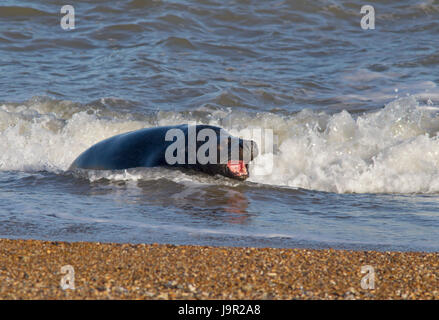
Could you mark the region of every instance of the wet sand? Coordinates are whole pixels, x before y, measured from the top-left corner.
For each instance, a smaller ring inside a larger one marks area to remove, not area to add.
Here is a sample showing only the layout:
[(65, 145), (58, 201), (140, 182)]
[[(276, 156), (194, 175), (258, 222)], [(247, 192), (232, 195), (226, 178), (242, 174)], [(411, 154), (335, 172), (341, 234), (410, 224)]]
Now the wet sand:
[[(147, 244), (125, 244), (74, 242), (75, 243), (0, 239), (0, 299), (439, 299), (439, 260), (438, 253), (323, 250), (186, 246)], [(63, 282), (65, 286), (74, 285), (74, 289), (61, 289), (62, 279), (68, 279), (69, 273), (60, 272), (64, 265), (72, 265), (74, 273), (74, 283)], [(361, 272), (364, 266), (373, 267), (374, 277), (370, 268)]]

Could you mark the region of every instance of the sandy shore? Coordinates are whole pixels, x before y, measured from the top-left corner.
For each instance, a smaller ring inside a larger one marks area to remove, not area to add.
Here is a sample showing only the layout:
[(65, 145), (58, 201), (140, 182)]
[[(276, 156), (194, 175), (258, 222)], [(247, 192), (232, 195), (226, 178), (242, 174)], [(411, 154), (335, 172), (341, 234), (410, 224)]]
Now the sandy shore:
[[(259, 248), (238, 248), (142, 244), (136, 245), (77, 242), (73, 243), (0, 239), (0, 299), (7, 299), (439, 299), (439, 259), (437, 253), (413, 253)], [(73, 286), (73, 282), (61, 281), (69, 277), (69, 271), (61, 272), (61, 268), (66, 265), (73, 266), (75, 289), (62, 289), (61, 284)], [(361, 268), (368, 265), (374, 269), (367, 269), (363, 274)]]

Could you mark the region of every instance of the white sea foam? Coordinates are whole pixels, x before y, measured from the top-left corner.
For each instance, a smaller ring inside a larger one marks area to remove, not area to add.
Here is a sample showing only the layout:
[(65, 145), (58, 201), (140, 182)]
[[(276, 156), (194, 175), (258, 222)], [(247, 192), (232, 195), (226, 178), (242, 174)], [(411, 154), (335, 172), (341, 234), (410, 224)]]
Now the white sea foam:
[[(244, 133), (246, 128), (259, 128), (272, 129), (277, 139), (278, 151), (273, 154), (263, 154), (255, 159), (250, 168), (252, 175), (249, 181), (264, 184), (333, 192), (409, 193), (416, 192), (424, 193), (439, 192), (439, 141), (437, 135), (439, 128), (439, 107), (431, 103), (421, 106), (415, 97), (405, 97), (391, 102), (382, 109), (356, 116), (344, 111), (331, 115), (324, 112), (305, 110), (288, 116), (271, 113), (253, 114), (228, 110), (215, 111), (199, 110), (207, 114), (198, 121), (208, 124), (224, 126), (230, 133), (237, 135)], [(96, 142), (120, 133), (154, 125), (170, 125), (191, 121), (191, 113), (160, 112), (152, 116), (132, 118), (126, 114), (107, 114), (103, 111), (67, 102), (50, 100), (36, 101), (21, 104), (0, 105), (0, 171), (23, 171), (32, 172), (44, 170), (55, 172), (65, 171), (79, 154)], [(147, 180), (163, 178), (180, 183), (190, 180), (199, 183), (212, 183), (221, 182), (207, 177), (198, 181), (194, 176), (175, 171), (153, 171), (91, 172), (84, 176), (92, 181), (104, 178), (112, 180)], [(270, 156), (273, 160), (273, 168), (268, 168)], [(255, 172), (267, 174), (254, 175)]]
[[(348, 112), (344, 111), (325, 118), (319, 123), (316, 117), (309, 117), (309, 121), (301, 122), (289, 127), (290, 134), (281, 141), (279, 154), (274, 155), (274, 172), (267, 176), (252, 176), (251, 181), (279, 185), (334, 192), (355, 192), (359, 193), (372, 192), (406, 193), (417, 192), (439, 192), (439, 141), (437, 135), (439, 128), (438, 109), (420, 107), (414, 98), (410, 97), (394, 101), (381, 110), (361, 115), (354, 119)], [(255, 166), (266, 166), (262, 157), (255, 161)]]

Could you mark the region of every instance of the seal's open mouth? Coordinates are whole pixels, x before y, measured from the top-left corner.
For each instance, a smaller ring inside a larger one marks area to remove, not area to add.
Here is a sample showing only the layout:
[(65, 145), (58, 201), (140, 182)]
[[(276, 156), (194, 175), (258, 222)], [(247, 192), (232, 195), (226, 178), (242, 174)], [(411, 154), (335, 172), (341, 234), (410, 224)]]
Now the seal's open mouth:
[(227, 166), (231, 173), (235, 176), (239, 177), (243, 176), (247, 176), (248, 174), (247, 168), (245, 163), (241, 160), (230, 160), (227, 162)]

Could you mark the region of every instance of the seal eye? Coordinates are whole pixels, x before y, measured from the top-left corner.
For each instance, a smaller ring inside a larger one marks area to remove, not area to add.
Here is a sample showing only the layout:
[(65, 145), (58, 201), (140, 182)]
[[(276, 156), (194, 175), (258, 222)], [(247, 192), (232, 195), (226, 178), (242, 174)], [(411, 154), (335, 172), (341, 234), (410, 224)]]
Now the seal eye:
[(236, 176), (240, 177), (241, 176), (247, 176), (248, 174), (247, 168), (243, 160), (230, 160), (227, 162), (227, 166), (231, 173)]

